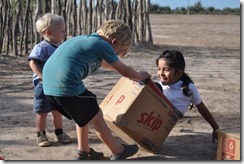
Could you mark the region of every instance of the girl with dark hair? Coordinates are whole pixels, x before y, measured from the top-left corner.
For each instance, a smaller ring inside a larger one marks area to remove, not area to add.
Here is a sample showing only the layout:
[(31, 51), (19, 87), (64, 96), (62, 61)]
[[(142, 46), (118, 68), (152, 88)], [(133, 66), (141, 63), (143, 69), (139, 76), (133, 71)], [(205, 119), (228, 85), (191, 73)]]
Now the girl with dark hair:
[(196, 87), (191, 79), (185, 72), (185, 61), (183, 56), (181, 52), (174, 50), (165, 50), (156, 60), (156, 64), (158, 68), (157, 70), (157, 74), (160, 80), (156, 85), (161, 89), (163, 93), (176, 108), (184, 114), (188, 111), (190, 104), (194, 104), (197, 108), (199, 112), (203, 117), (211, 126), (213, 129), (212, 137), (213, 141), (219, 137), (217, 131), (219, 127), (214, 118), (205, 105)]

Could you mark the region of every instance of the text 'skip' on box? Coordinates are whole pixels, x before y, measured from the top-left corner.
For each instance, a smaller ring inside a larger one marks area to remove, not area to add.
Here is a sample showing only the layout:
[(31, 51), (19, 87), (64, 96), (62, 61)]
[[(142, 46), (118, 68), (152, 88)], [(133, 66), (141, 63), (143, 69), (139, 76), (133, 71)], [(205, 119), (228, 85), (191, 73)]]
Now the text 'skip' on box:
[(122, 139), (129, 144), (135, 142), (143, 149), (153, 153), (157, 152), (159, 147), (161, 146), (167, 137), (174, 126), (178, 121), (183, 116), (181, 112), (176, 109), (162, 93), (157, 87), (151, 79), (150, 79), (144, 84), (122, 77), (112, 89), (101, 103), (100, 106), (103, 112), (105, 120), (108, 125), (113, 131), (116, 134)]

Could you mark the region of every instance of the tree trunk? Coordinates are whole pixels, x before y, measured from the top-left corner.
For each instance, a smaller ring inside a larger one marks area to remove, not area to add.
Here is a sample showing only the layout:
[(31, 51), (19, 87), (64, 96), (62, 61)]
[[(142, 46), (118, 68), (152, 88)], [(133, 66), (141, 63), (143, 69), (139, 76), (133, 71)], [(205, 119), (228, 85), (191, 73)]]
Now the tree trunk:
[(32, 23), (30, 23), (30, 27), (31, 33), (30, 31), (31, 39), (31, 43), (30, 47), (34, 47), (35, 40), (34, 42), (33, 38), (34, 40), (34, 34), (35, 28), (33, 27), (35, 27), (32, 22), (33, 22), (33, 17), (32, 16), (33, 14), (31, 9), (30, 12), (29, 16), (30, 18), (29, 17), (30, 21), (28, 21)]
[(132, 22), (132, 15), (131, 4), (130, 0), (126, 0), (126, 22), (132, 31), (132, 25), (133, 27)]
[(122, 4), (123, 0), (120, 0), (118, 3), (118, 4), (115, 15), (115, 19), (117, 19), (121, 20), (122, 18)]
[[(106, 21), (110, 19), (109, 17), (111, 10), (112, 5), (111, 7), (109, 2), (111, 1), (109, 0), (105, 0), (105, 6), (104, 13), (105, 11), (104, 16), (105, 19), (102, 19)], [(102, 15), (102, 12), (100, 12), (100, 15)], [(102, 4), (100, 8), (102, 9)]]
[[(49, 12), (63, 16), (65, 22), (67, 34), (63, 40), (67, 40), (67, 36), (72, 36), (88, 34), (96, 31), (101, 24), (110, 19), (118, 19), (124, 21), (130, 27), (132, 34), (132, 43), (153, 43), (150, 24), (150, 0), (108, 0), (79, 0), (79, 4), (77, 7), (77, 0), (34, 0), (0, 0), (0, 54), (3, 51), (8, 53), (10, 49), (13, 50), (13, 55), (18, 56), (24, 54), (28, 54), (28, 47), (38, 44), (41, 40), (40, 36), (35, 27), (37, 19), (44, 13), (42, 11)], [(20, 40), (20, 44), (18, 44), (18, 40)]]
[(137, 18), (138, 18), (137, 11), (138, 1), (136, 0), (134, 2), (133, 0), (132, 7), (133, 14), (132, 17), (132, 26), (133, 24), (132, 29), (132, 40), (133, 42), (131, 43), (135, 44), (134, 43), (139, 41), (139, 38), (137, 30), (138, 29), (137, 26), (138, 25)]
[[(58, 15), (62, 15), (62, 4), (61, 0), (57, 0), (57, 13)], [(54, 1), (56, 0), (52, 0)]]
[(0, 49), (0, 54), (1, 54), (4, 47), (4, 40), (6, 29), (7, 20), (8, 14), (8, 8), (9, 8), (8, 4), (8, 0), (3, 0), (2, 3), (2, 8), (1, 12), (3, 9), (3, 12), (1, 14), (1, 26), (0, 41), (0, 46), (1, 44)]
[(22, 13), (22, 3), (20, 2), (18, 2), (19, 5), (18, 6), (16, 12), (15, 10), (16, 14), (13, 15), (13, 52), (14, 56), (18, 56), (19, 55), (18, 52), (18, 44), (17, 46), (18, 42), (17, 44), (18, 36), (17, 37), (19, 30), (18, 26), (19, 24), (20, 13)]
[(111, 3), (110, 7), (111, 5), (111, 11), (109, 17), (109, 19), (114, 19), (115, 17), (115, 9), (114, 11), (115, 7), (115, 4), (113, 0), (111, 0), (110, 5)]
[(82, 20), (83, 22), (82, 17), (82, 0), (79, 1), (78, 10), (78, 14), (77, 18), (78, 26), (78, 31), (77, 31), (80, 36), (82, 33)]
[(88, 8), (87, 10), (87, 5), (86, 1), (88, 0), (81, 0), (82, 2), (82, 19), (83, 21), (82, 34), (87, 34), (88, 33), (87, 30), (87, 14)]
[(51, 13), (56, 13), (56, 0), (51, 0)]
[(44, 9), (45, 13), (50, 13), (51, 11), (51, 6), (50, 8), (51, 3), (50, 5), (50, 0), (45, 0), (44, 3), (45, 1), (44, 5)]
[(29, 22), (28, 24), (29, 20), (28, 22), (29, 18), (28, 20), (29, 16), (30, 4), (30, 0), (27, 0), (26, 7), (26, 12), (24, 20), (25, 24), (25, 55), (29, 54), (28, 53), (28, 43), (29, 41), (28, 42), (29, 38)]
[[(35, 25), (38, 18), (42, 13), (42, 7), (41, 9), (42, 5), (41, 1), (43, 0), (36, 0), (36, 8), (34, 16), (34, 20), (33, 24)], [(35, 44), (39, 43), (40, 41), (40, 36), (38, 32), (37, 32), (35, 28), (34, 32), (35, 30), (34, 34), (35, 32)]]
[(139, 29), (138, 27), (139, 40), (140, 42), (144, 42), (143, 38), (144, 40), (143, 33), (144, 29), (143, 16), (143, 0), (139, 0), (138, 7), (138, 25)]
[(93, 16), (92, 18), (93, 13), (92, 15), (93, 11), (93, 0), (89, 0), (89, 8), (88, 21), (89, 19), (88, 26), (88, 33), (92, 33), (92, 23), (93, 21), (92, 20)]
[(11, 8), (10, 1), (6, 1), (9, 3), (7, 5), (9, 6), (7, 11), (8, 13), (7, 22), (7, 26), (8, 28), (6, 30), (6, 38), (7, 36), (6, 43), (7, 41), (6, 48), (6, 55), (10, 54), (9, 53), (9, 49), (10, 45), (13, 45), (9, 43), (11, 43), (11, 36), (12, 30), (11, 26), (12, 28), (11, 19), (12, 19), (11, 15), (10, 11), (11, 13)]
[(72, 10), (73, 14), (73, 31), (72, 36), (76, 36), (77, 32), (77, 20), (76, 22), (77, 18), (77, 12), (76, 8), (77, 10), (76, 0), (73, 0)]
[[(63, 0), (63, 1), (62, 5), (63, 3), (62, 8), (62, 15), (65, 21), (66, 27), (66, 31), (68, 27), (67, 28), (68, 25), (67, 20), (66, 9), (67, 1), (65, 0)], [(67, 38), (67, 36), (65, 36), (64, 40), (68, 39)]]
[(153, 40), (151, 28), (150, 21), (150, 0), (146, 0), (146, 9), (145, 7), (146, 11), (146, 18), (145, 19), (147, 23), (147, 28), (148, 28), (146, 36), (147, 34), (148, 38), (147, 42), (150, 42), (148, 43), (153, 44)]
[(101, 25), (103, 22), (103, 11), (102, 13), (103, 9), (103, 6), (102, 8), (103, 4), (103, 0), (99, 1), (97, 1), (97, 6), (96, 4), (97, 8), (96, 6), (97, 10), (97, 14), (96, 12), (97, 16), (96, 18), (97, 18), (95, 29), (97, 29), (97, 27)]
[(66, 31), (67, 29), (67, 35), (70, 35), (71, 31), (70, 33), (71, 29), (70, 25), (71, 23), (71, 18), (70, 20), (71, 14), (71, 0), (67, 0), (66, 8), (65, 9), (67, 16), (66, 24), (67, 26)]

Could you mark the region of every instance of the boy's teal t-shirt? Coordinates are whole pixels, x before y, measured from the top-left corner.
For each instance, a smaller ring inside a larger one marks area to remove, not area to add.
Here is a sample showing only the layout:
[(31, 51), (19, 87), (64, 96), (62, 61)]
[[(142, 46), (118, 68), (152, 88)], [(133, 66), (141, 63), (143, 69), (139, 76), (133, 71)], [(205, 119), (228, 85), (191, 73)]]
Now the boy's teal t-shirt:
[(116, 62), (118, 59), (118, 57), (112, 46), (98, 35), (97, 33), (92, 33), (94, 34), (78, 36), (70, 39), (61, 44), (52, 55), (45, 64), (43, 70), (43, 87), (45, 95), (58, 96), (77, 96), (84, 92), (86, 88), (84, 85), (82, 80), (86, 78), (87, 76), (100, 68), (102, 60), (104, 60), (110, 64)]

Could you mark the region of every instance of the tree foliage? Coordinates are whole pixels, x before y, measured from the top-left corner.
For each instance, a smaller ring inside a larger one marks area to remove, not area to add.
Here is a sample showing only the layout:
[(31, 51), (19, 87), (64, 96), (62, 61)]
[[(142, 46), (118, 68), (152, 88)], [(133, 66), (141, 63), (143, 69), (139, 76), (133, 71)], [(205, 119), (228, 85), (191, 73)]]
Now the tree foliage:
[(234, 15), (241, 15), (240, 8), (225, 8), (221, 10), (217, 9), (216, 9), (212, 6), (207, 7), (203, 7), (201, 1), (198, 1), (191, 6), (189, 6), (189, 13), (188, 12), (188, 5), (187, 7), (183, 7), (179, 8), (179, 7), (175, 9), (171, 9), (170, 7), (166, 6), (160, 6), (157, 4), (151, 4), (150, 11), (151, 9), (150, 13), (162, 14), (218, 14), (227, 15), (225, 14)]

